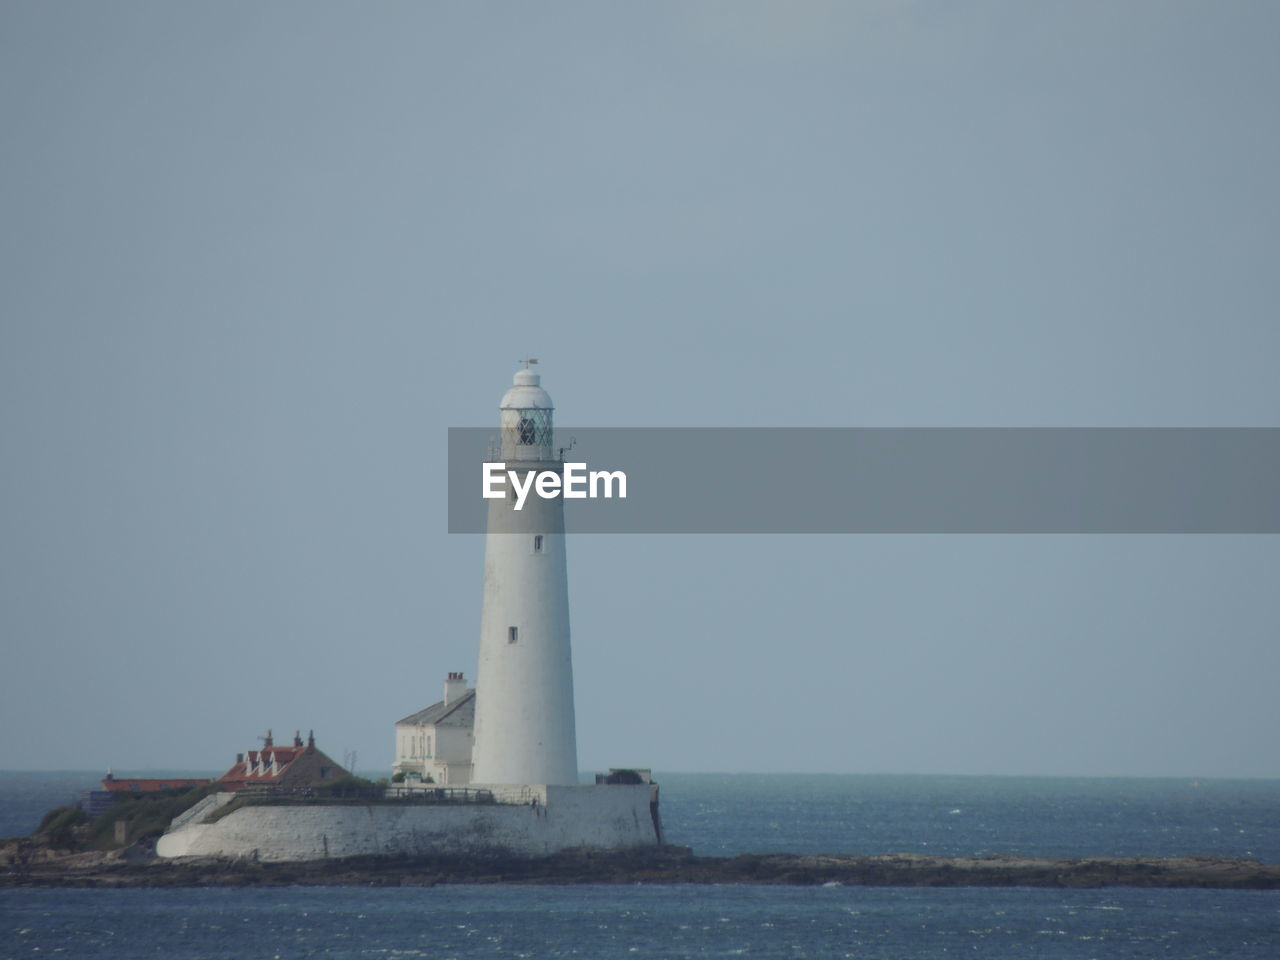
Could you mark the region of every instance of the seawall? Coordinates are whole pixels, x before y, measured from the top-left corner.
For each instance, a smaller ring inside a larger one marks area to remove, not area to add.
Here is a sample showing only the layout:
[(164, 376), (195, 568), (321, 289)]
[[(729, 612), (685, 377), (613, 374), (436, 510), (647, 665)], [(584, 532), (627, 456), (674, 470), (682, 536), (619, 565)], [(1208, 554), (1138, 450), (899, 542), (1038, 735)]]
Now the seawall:
[(660, 841), (650, 809), (650, 785), (533, 786), (530, 802), (486, 804), (248, 805), (212, 822), (187, 821), (159, 838), (155, 852), (163, 858), (188, 857), (252, 858), (261, 861), (306, 861), (369, 855), (424, 856), (506, 856), (539, 857), (574, 848), (610, 850), (657, 845)]

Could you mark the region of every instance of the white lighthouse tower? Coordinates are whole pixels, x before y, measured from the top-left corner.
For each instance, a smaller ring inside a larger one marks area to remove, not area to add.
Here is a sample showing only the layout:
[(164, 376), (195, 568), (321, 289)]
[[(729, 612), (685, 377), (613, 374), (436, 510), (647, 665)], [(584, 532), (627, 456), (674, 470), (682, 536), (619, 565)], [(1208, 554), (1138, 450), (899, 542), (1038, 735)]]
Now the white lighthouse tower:
[[(508, 481), (505, 497), (488, 501), (482, 617), (477, 677), (472, 783), (576, 785), (578, 778), (563, 509), (563, 499), (529, 495), (517, 512), (515, 495)], [(500, 402), (501, 442), (497, 457), (524, 480), (526, 472), (563, 471), (553, 447), (553, 404), (529, 365), (515, 373), (514, 382)]]
[[(657, 786), (648, 768), (626, 767), (595, 774), (595, 783), (579, 784), (578, 775), (562, 497), (540, 497), (534, 488), (518, 503), (511, 490), (489, 500), (480, 647), (476, 690), (468, 689), (462, 673), (449, 672), (443, 698), (395, 724), (396, 762), (388, 797), (430, 799), (431, 803), (279, 806), (251, 805), (225, 812), (235, 793), (221, 793), (175, 819), (155, 848), (161, 857), (212, 856), (294, 861), (361, 855), (541, 856), (576, 848), (615, 850), (664, 844)], [(529, 360), (500, 403), (501, 442), (488, 459), (505, 463), (501, 475), (511, 487), (510, 471), (524, 490), (533, 473), (565, 474), (561, 456), (553, 444), (553, 406)], [(636, 713), (650, 707), (632, 698), (618, 708)]]

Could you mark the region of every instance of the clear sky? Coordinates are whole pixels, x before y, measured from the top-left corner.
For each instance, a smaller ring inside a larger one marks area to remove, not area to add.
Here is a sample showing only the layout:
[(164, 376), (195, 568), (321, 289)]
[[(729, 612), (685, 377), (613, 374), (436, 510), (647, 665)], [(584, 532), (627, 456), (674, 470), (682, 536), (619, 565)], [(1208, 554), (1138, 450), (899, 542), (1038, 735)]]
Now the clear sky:
[[(1234, 0), (537, 3), (0, 2), (0, 768), (224, 768), (261, 733), (312, 729), (333, 756), (357, 749), (362, 769), (390, 765), (393, 721), (438, 699), (447, 671), (475, 672), (483, 538), (445, 533), (446, 427), (489, 425), (519, 358), (533, 352), (564, 426), (1277, 426), (1280, 268), (1280, 4)], [(705, 770), (1280, 776), (1280, 540), (1258, 536), (617, 536), (580, 537), (569, 546), (581, 766)]]

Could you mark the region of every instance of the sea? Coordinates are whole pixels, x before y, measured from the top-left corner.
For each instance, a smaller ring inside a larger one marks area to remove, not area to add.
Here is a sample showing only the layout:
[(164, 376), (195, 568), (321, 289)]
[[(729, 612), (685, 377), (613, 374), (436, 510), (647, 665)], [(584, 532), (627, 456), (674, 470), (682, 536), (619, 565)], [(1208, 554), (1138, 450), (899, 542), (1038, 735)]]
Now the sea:
[[(555, 958), (1030, 958), (1280, 958), (1280, 891), (986, 888), (903, 888), (637, 884), (558, 886), (441, 885), (429, 888), (0, 889), (0, 957), (120, 958)], [(1280, 780), (938, 776), (658, 774), (667, 839), (704, 855), (731, 856), (746, 852), (919, 853), (940, 855), (1107, 856), (1230, 856), (1280, 863)], [(101, 773), (0, 772), (0, 836), (26, 834), (44, 812), (94, 786)], [(146, 775), (193, 775), (191, 771), (150, 772)]]

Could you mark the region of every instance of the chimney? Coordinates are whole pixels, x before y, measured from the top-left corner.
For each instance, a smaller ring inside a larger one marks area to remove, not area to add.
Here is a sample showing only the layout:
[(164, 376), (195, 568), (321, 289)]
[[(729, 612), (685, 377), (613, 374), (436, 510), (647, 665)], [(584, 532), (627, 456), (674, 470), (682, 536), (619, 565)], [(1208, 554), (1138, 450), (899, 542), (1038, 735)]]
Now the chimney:
[(245, 756), (243, 753), (236, 753), (236, 764), (241, 764), (244, 762)]
[(313, 730), (309, 730), (309, 734), (307, 742), (307, 747), (314, 750), (315, 744), (315, 739)]
[(303, 747), (303, 742), (300, 734), (300, 730), (295, 731), (295, 735), (293, 743), (294, 747), (299, 748)]
[(446, 680), (444, 694), (444, 702), (446, 706), (450, 705), (465, 696), (467, 691), (466, 681), (462, 672), (450, 672)]

